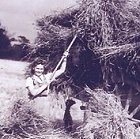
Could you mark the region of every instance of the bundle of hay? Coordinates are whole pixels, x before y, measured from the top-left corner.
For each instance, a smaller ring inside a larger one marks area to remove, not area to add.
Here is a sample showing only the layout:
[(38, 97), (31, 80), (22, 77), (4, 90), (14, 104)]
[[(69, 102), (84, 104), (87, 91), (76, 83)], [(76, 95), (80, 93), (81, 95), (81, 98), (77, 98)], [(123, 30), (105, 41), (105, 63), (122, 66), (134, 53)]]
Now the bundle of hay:
[(81, 136), (86, 139), (112, 139), (110, 138), (117, 139), (121, 139), (119, 138), (128, 139), (137, 139), (140, 137), (139, 130), (136, 125), (139, 123), (136, 120), (135, 122), (131, 120), (130, 116), (128, 111), (123, 108), (121, 104), (120, 98), (115, 96), (115, 95), (110, 93), (110, 92), (103, 91), (102, 89), (98, 89), (93, 91), (88, 88), (89, 89), (85, 89), (92, 94), (91, 100), (89, 103), (88, 109), (87, 112), (87, 118), (85, 122), (81, 128)]
[(133, 11), (134, 7), (133, 8), (129, 5), (134, 5), (134, 1), (118, 0), (82, 0), (81, 4), (80, 5), (79, 12), (76, 17), (78, 26), (77, 25), (77, 30), (80, 30), (81, 37), (85, 39), (88, 43), (88, 46), (93, 48), (94, 47), (104, 47), (111, 46), (114, 44), (125, 44), (129, 42), (134, 37), (139, 34), (140, 26), (139, 16), (137, 16), (139, 12), (138, 7), (135, 6), (135, 15)]
[[(65, 10), (59, 14), (55, 13), (51, 15), (38, 19), (36, 23), (37, 23), (38, 35), (35, 42), (36, 45), (30, 55), (30, 59), (34, 58), (35, 57), (41, 57), (46, 60), (52, 61), (52, 63), (49, 62), (50, 70), (53, 68), (54, 68), (54, 64), (58, 63), (58, 61), (61, 57), (64, 51), (71, 40), (73, 35), (72, 34), (72, 25), (71, 20), (73, 21), (76, 11), (74, 10)], [(55, 60), (54, 58), (55, 55)]]
[(45, 126), (45, 129), (48, 125), (47, 120), (46, 122), (43, 118), (36, 114), (35, 110), (32, 109), (29, 103), (23, 100), (15, 100), (11, 105), (10, 115), (8, 115), (7, 122), (8, 123), (3, 124), (1, 128), (2, 133), (0, 133), (4, 136), (6, 135), (18, 137), (18, 136), (22, 138), (28, 137), (31, 134), (36, 134), (42, 131)]
[(72, 137), (67, 135), (64, 130), (62, 122), (60, 123), (56, 121), (55, 123), (49, 121), (43, 117), (38, 115), (36, 112), (27, 101), (21, 99), (16, 101), (15, 102), (11, 110), (12, 111), (11, 115), (8, 115), (7, 122), (7, 124), (5, 124), (1, 125), (0, 130), (0, 138), (7, 138), (14, 139), (16, 138), (21, 139), (25, 138), (30, 139), (55, 139), (53, 138), (62, 139), (71, 139)]

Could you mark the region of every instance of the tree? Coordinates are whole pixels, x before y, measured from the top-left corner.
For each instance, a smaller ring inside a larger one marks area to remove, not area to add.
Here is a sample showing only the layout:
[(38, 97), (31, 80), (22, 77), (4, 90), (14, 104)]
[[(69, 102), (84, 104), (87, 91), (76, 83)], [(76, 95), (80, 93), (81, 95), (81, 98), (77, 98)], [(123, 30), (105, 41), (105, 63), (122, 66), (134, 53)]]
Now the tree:
[(12, 54), (10, 48), (11, 50), (11, 45), (9, 37), (7, 34), (7, 32), (5, 28), (0, 24), (0, 58), (7, 58), (11, 57)]
[(14, 54), (15, 52), (14, 58), (18, 60), (25, 59), (27, 58), (24, 58), (28, 55), (30, 47), (31, 47), (30, 41), (24, 36), (18, 36), (18, 38), (17, 39), (13, 38), (12, 41), (13, 39), (12, 43), (12, 47), (14, 50)]
[(10, 40), (7, 34), (7, 30), (6, 32), (5, 28), (3, 28), (0, 24), (0, 49), (8, 49), (10, 46)]

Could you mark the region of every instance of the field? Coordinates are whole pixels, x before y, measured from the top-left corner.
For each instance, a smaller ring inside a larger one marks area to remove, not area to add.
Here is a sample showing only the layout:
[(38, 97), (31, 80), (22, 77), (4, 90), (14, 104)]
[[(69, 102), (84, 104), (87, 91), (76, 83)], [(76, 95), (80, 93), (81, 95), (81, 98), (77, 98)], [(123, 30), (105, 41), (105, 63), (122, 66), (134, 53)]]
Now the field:
[(27, 63), (21, 62), (12, 61), (8, 60), (0, 60), (0, 78), (1, 76), (0, 83), (0, 89), (1, 87), (0, 97), (1, 117), (1, 121), (3, 121), (3, 116), (6, 119), (7, 116), (9, 116), (11, 107), (12, 107), (11, 102), (14, 102), (18, 97), (25, 96), (24, 92), (25, 88), (24, 83), (25, 85), (25, 76), (24, 78), (25, 69), (27, 65)]
[[(19, 89), (24, 88), (24, 85), (22, 84), (26, 84), (24, 82), (25, 80), (24, 79), (25, 69), (27, 65), (27, 63), (23, 62), (12, 61), (8, 60), (0, 60), (0, 74), (1, 78), (0, 83), (0, 87), (4, 89), (5, 92), (9, 92), (10, 90), (16, 88), (14, 89)], [(9, 94), (14, 93), (12, 92), (16, 90), (14, 90)]]

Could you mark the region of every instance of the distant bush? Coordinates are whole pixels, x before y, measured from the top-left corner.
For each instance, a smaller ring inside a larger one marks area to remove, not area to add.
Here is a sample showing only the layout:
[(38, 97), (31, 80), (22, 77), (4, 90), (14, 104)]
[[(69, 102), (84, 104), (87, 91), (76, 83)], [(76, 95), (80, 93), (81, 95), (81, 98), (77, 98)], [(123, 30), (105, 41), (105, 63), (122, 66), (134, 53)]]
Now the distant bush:
[(28, 55), (29, 51), (28, 47), (27, 49), (23, 49), (19, 47), (14, 47), (16, 48), (11, 47), (7, 49), (1, 49), (0, 52), (0, 59), (5, 59), (20, 60), (26, 60), (26, 56)]

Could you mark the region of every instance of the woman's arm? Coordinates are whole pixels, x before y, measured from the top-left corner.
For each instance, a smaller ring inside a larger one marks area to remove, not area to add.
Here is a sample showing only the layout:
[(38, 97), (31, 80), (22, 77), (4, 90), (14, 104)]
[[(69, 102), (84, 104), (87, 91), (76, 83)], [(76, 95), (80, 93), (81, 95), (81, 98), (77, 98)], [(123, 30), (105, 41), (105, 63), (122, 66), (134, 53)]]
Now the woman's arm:
[(42, 87), (36, 88), (27, 87), (28, 91), (34, 96), (38, 96), (40, 94), (44, 92), (42, 91), (45, 91), (47, 87), (46, 83), (45, 85), (40, 86)]
[(31, 92), (31, 95), (36, 96), (40, 94), (45, 90), (46, 90), (46, 89), (48, 85), (46, 84), (44, 84), (40, 87), (36, 88), (33, 83), (33, 80), (29, 77), (26, 81), (26, 87), (28, 90), (30, 94)]
[(63, 56), (64, 58), (61, 65), (60, 69), (58, 69), (54, 75), (53, 79), (57, 78), (59, 76), (63, 73), (65, 72), (66, 68), (67, 61), (67, 57), (69, 53), (67, 51), (65, 52), (64, 52)]
[(64, 59), (59, 70), (57, 70), (53, 78), (55, 79), (63, 73), (64, 73), (66, 68), (67, 58), (64, 58)]

